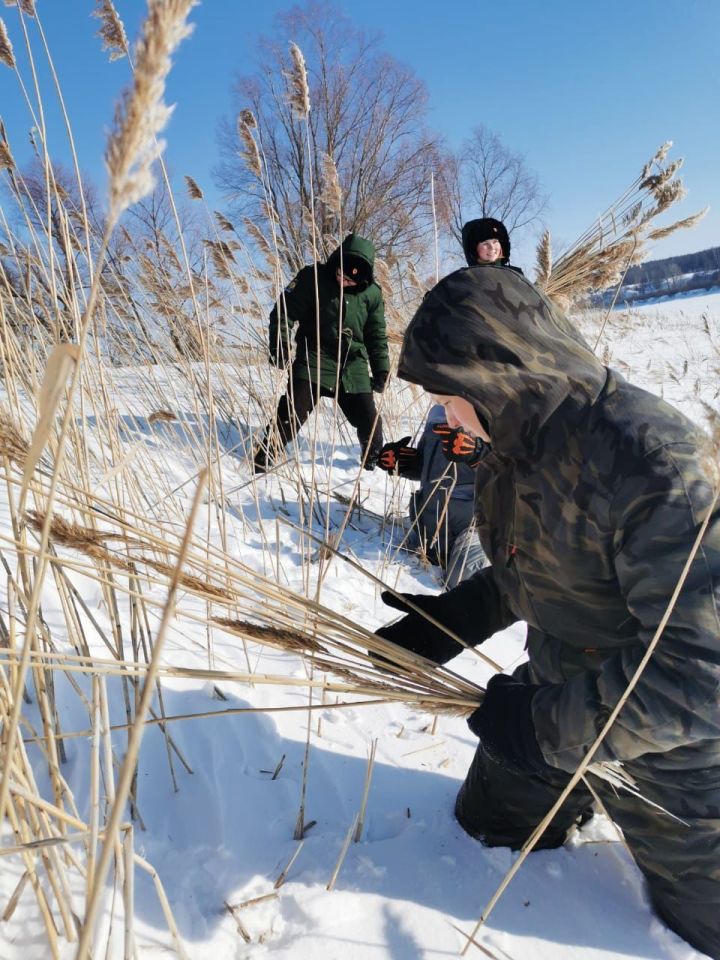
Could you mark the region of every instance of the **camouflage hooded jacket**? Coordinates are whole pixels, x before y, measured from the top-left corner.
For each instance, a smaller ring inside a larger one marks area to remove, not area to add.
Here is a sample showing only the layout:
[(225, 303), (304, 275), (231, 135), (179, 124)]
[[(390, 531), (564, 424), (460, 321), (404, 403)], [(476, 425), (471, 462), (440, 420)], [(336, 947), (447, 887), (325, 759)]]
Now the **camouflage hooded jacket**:
[(325, 263), (304, 267), (288, 286), (270, 314), (269, 333), (269, 349), (272, 354), (289, 357), (291, 329), (297, 323), (297, 348), (293, 371), (295, 376), (315, 383), (319, 377), (322, 388), (335, 391), (337, 378), (347, 393), (369, 393), (371, 389), (368, 362), (375, 378), (387, 372), (390, 368), (382, 292), (373, 279), (365, 286), (341, 289), (336, 278), (336, 270), (340, 265), (342, 255), (352, 255), (362, 258), (372, 270), (376, 251), (371, 242), (351, 233)]
[[(481, 540), (492, 565), (456, 588), (458, 602), (466, 605), (469, 642), (486, 639), (472, 636), (472, 604), (482, 604), (498, 629), (520, 619), (528, 623), (528, 663), (522, 677), (541, 687), (533, 699), (533, 718), (539, 744), (549, 764), (573, 771), (624, 692), (660, 622), (712, 500), (712, 490), (698, 463), (696, 428), (676, 410), (603, 366), (571, 325), (527, 280), (504, 269), (486, 266), (459, 270), (440, 282), (426, 298), (407, 329), (398, 375), (436, 393), (461, 396), (470, 401), (490, 434), (493, 452), (477, 469), (476, 510)], [(696, 769), (720, 762), (720, 618), (720, 515), (716, 509), (657, 648), (596, 757), (634, 762), (634, 769), (681, 766)]]

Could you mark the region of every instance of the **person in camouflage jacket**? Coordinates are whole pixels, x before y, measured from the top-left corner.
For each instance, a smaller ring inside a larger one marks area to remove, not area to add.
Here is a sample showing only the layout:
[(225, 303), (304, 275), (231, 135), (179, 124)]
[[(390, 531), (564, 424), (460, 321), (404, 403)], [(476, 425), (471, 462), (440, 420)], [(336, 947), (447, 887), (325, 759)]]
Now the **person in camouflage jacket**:
[[(465, 830), (488, 845), (521, 847), (557, 798), (624, 693), (664, 615), (703, 522), (709, 520), (702, 543), (653, 655), (594, 758), (620, 762), (637, 783), (640, 798), (589, 775), (593, 788), (617, 824), (646, 880), (655, 910), (680, 936), (715, 959), (720, 958), (720, 631), (720, 517), (699, 453), (703, 439), (694, 425), (672, 407), (603, 366), (565, 317), (529, 281), (497, 266), (463, 268), (441, 281), (427, 296), (406, 331), (398, 376), (423, 386), (445, 403), (450, 425), (456, 419), (491, 444), (491, 452), (477, 467), (475, 512), (481, 540), (491, 565), (445, 594), (409, 598), (472, 645), (520, 619), (527, 623), (527, 660), (509, 676), (492, 677), (483, 703), (468, 722), (481, 741), (456, 803), (456, 816)], [(377, 633), (442, 664), (462, 650), (457, 643), (413, 611)], [(560, 846), (569, 828), (584, 817), (592, 798), (584, 786), (571, 793), (537, 846)], [(402, 601), (383, 595), (388, 604), (403, 610)]]
[[(296, 326), (296, 351), (287, 392), (280, 401), (273, 421), (283, 447), (296, 435), (320, 396), (337, 397), (338, 405), (357, 431), (365, 468), (372, 469), (383, 444), (382, 425), (373, 400), (373, 392), (383, 392), (390, 366), (382, 293), (373, 276), (375, 250), (371, 241), (350, 233), (326, 262), (304, 267), (287, 287), (270, 314), (269, 333), (269, 360), (283, 369), (290, 361), (292, 328)], [(262, 472), (272, 460), (270, 425), (254, 457), (255, 471)]]

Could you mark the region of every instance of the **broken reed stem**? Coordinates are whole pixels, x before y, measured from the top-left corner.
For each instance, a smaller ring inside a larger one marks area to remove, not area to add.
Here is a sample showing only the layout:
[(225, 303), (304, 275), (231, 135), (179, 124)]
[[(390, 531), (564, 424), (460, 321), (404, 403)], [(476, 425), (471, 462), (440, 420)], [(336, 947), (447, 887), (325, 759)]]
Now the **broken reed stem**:
[(307, 790), (307, 783), (309, 763), (312, 709), (313, 705), (312, 701), (313, 697), (313, 676), (314, 666), (311, 658), (310, 665), (310, 675), (308, 679), (311, 681), (308, 690), (308, 707), (306, 737), (304, 756), (299, 809), (294, 834), (294, 840), (302, 840), (304, 836), (305, 812), (305, 805)]
[(357, 826), (353, 838), (354, 842), (359, 842), (363, 833), (367, 803), (368, 799), (378, 741), (377, 738), (373, 740), (369, 754), (364, 784), (362, 800), (357, 820)]
[(298, 857), (304, 845), (305, 841), (303, 838), (298, 844), (289, 861), (276, 880), (274, 884), (274, 889), (276, 890), (285, 883), (290, 870)]
[(346, 856), (352, 839), (357, 829), (359, 814), (356, 815), (345, 837), (336, 866), (326, 888), (327, 891), (332, 891), (335, 885), (338, 876)]
[(167, 631), (174, 612), (175, 599), (179, 584), (182, 566), (189, 548), (194, 524), (201, 503), (206, 481), (206, 471), (202, 471), (195, 493), (176, 565), (168, 590), (168, 594), (151, 661), (148, 667), (142, 692), (130, 734), (127, 751), (120, 773), (116, 792), (116, 796), (106, 828), (106, 835), (97, 868), (94, 884), (88, 899), (76, 960), (88, 960), (100, 898), (114, 848), (121, 820), (134, 775), (145, 723), (155, 686), (155, 680)]
[[(638, 682), (651, 658), (669, 620), (720, 497), (720, 487), (714, 493), (705, 518), (698, 533), (662, 618), (644, 655), (621, 697), (608, 718), (602, 729), (571, 777), (556, 801), (525, 843), (520, 854), (489, 901), (470, 936), (472, 940), (489, 917), (503, 893), (537, 843), (565, 800), (585, 774), (597, 751)], [(469, 946), (469, 941), (460, 954), (464, 956)]]

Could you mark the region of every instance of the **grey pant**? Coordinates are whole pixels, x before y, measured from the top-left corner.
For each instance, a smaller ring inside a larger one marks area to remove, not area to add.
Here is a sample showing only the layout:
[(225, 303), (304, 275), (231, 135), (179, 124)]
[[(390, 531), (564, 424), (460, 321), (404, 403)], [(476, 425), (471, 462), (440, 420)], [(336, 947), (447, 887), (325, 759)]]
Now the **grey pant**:
[[(712, 768), (686, 770), (655, 770), (650, 774), (647, 762), (640, 771), (631, 763), (625, 768), (634, 777), (643, 796), (685, 821), (679, 822), (625, 791), (614, 792), (607, 782), (592, 777), (592, 785), (612, 819), (621, 827), (629, 849), (645, 877), (656, 912), (680, 937), (715, 960), (720, 960), (720, 770)], [(551, 770), (547, 776), (515, 775), (491, 761), (480, 744), (456, 801), (455, 814), (463, 829), (488, 846), (507, 846), (518, 850), (551, 808), (570, 778), (568, 774)], [(586, 819), (593, 797), (583, 786), (572, 792), (534, 849), (546, 849), (562, 845), (570, 826)]]

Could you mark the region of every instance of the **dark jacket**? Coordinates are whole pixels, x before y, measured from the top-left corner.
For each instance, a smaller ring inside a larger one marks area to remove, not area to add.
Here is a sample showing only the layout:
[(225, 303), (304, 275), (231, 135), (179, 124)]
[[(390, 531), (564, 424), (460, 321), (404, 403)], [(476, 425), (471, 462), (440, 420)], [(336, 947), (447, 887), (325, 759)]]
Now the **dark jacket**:
[[(380, 377), (390, 369), (382, 293), (373, 279), (366, 287), (341, 289), (336, 278), (336, 269), (340, 265), (341, 251), (339, 247), (326, 262), (303, 268), (288, 286), (270, 314), (269, 333), (269, 351), (274, 356), (289, 358), (291, 329), (296, 324), (296, 355), (293, 367), (293, 376), (316, 383), (319, 376), (321, 387), (334, 391), (340, 369), (340, 383), (347, 393), (369, 393), (371, 389), (368, 362), (374, 377)], [(374, 246), (368, 241), (351, 233), (342, 243), (342, 254), (362, 257), (372, 269), (374, 263)]]
[[(712, 499), (711, 487), (699, 464), (697, 428), (672, 407), (603, 366), (565, 317), (525, 279), (498, 266), (463, 269), (442, 280), (427, 296), (407, 329), (398, 375), (438, 393), (463, 396), (471, 402), (490, 433), (492, 452), (476, 469), (476, 513), (481, 539), (491, 566), (457, 588), (466, 602), (491, 610), (498, 628), (522, 619), (528, 623), (528, 679), (542, 687), (533, 700), (533, 722), (545, 760), (561, 769), (573, 771), (627, 686), (661, 620)], [(715, 510), (698, 554), (653, 656), (596, 757), (635, 762), (635, 767), (697, 768), (720, 764), (720, 617), (720, 513)]]

